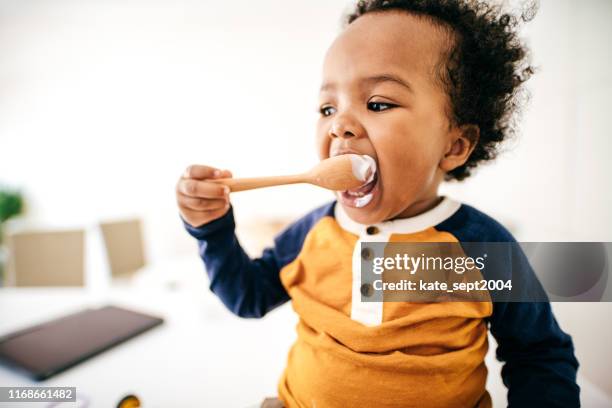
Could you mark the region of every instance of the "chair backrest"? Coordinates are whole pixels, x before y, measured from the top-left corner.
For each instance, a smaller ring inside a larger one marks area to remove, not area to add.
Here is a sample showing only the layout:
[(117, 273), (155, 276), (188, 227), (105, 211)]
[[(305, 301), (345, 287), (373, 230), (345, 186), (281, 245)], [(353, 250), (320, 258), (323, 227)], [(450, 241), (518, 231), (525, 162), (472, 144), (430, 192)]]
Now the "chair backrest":
[(8, 235), (9, 264), (6, 282), (7, 286), (83, 286), (85, 281), (84, 262), (85, 232), (81, 230), (64, 230), (60, 231), (39, 231), (17, 232)]
[(137, 271), (146, 264), (142, 235), (142, 228), (140, 219), (132, 219), (128, 220), (113, 222), (104, 222), (100, 224), (111, 272), (113, 276), (125, 276)]

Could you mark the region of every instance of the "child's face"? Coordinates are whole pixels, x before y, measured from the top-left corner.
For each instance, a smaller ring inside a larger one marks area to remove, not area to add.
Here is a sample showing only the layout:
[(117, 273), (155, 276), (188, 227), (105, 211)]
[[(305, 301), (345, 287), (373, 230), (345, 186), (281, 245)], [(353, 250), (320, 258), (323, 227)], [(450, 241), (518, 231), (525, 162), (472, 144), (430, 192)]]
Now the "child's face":
[(433, 206), (437, 201), (437, 188), (447, 170), (441, 163), (457, 137), (457, 132), (451, 128), (447, 115), (448, 98), (436, 78), (436, 70), (442, 53), (449, 48), (449, 36), (429, 22), (406, 13), (384, 12), (364, 15), (352, 23), (333, 43), (325, 58), (319, 106), (322, 112), (317, 129), (317, 141), (321, 159), (349, 152), (369, 155), (376, 160), (379, 171), (369, 203), (360, 207), (356, 200), (345, 193), (338, 193), (338, 200), (351, 218), (360, 223), (373, 223), (398, 217), (412, 216)]

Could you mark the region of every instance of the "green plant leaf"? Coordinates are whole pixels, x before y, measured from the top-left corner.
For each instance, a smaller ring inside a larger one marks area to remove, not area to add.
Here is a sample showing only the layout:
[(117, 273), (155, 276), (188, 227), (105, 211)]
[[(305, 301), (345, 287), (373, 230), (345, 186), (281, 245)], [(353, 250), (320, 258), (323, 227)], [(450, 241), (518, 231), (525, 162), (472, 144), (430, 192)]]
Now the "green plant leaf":
[(7, 190), (0, 190), (0, 223), (4, 222), (10, 218), (20, 214), (23, 209), (23, 200), (22, 196), (19, 192), (15, 191)]

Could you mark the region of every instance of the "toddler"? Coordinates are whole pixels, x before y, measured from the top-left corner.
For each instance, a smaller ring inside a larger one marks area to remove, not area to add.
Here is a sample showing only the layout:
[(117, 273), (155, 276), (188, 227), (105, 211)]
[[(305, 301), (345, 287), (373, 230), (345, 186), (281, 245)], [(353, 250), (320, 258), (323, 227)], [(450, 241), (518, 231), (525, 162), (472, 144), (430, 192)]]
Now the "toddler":
[(259, 318), (290, 299), (299, 319), (296, 342), (292, 347), (278, 387), (279, 407), (491, 407), (491, 399), (485, 388), (487, 372), (485, 361), (488, 329), (498, 341), (497, 357), (505, 363), (502, 372), (510, 407), (579, 407), (579, 389), (575, 381), (577, 366), (571, 338), (559, 328), (548, 302), (362, 302), (373, 289), (361, 281), (361, 242), (515, 242), (510, 233), (496, 221), (476, 209), (437, 194), (442, 180), (464, 180), (478, 164), (493, 159), (498, 145), (512, 132), (510, 121), (522, 83), (533, 73), (526, 61), (526, 49), (517, 39), (515, 18), (486, 3), (468, 0), (361, 0), (349, 16), (347, 25), (330, 47), (324, 61), (317, 130), (318, 153), (321, 159), (351, 153), (370, 156), (376, 161), (377, 171), (370, 183), (355, 189), (338, 192), (334, 201), (312, 211), (288, 227), (258, 259), (249, 259), (234, 234), (235, 226), (227, 188), (210, 180), (232, 176), (229, 171), (201, 165), (190, 165), (177, 184), (177, 199), (186, 229), (198, 242), (213, 293), (237, 316)]

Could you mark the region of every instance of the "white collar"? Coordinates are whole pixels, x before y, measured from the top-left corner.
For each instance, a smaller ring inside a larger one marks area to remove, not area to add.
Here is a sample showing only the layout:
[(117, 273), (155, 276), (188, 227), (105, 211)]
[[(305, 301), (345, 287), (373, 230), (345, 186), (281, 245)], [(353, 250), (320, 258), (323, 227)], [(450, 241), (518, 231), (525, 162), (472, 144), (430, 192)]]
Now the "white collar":
[(356, 222), (350, 218), (343, 208), (341, 204), (337, 202), (334, 209), (334, 216), (339, 225), (344, 229), (359, 236), (366, 234), (367, 227), (376, 226), (383, 234), (390, 234), (394, 233), (401, 234), (406, 234), (419, 232), (439, 224), (454, 214), (460, 208), (461, 203), (447, 197), (443, 197), (442, 201), (433, 208), (425, 212), (412, 217), (392, 220), (370, 225), (362, 224)]

